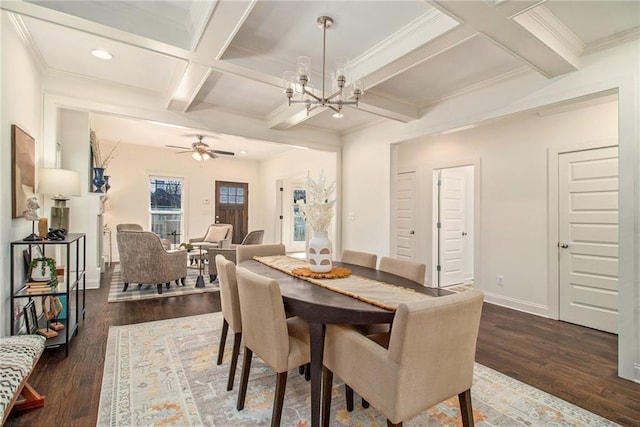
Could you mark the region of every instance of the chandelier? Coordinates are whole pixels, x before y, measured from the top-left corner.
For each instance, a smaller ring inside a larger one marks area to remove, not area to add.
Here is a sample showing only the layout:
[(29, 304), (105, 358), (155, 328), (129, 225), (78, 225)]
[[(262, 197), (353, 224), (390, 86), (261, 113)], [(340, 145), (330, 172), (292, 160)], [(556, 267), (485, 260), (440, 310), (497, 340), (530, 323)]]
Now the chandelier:
[[(353, 105), (358, 106), (358, 101), (363, 92), (362, 81), (358, 80), (351, 82), (350, 77), (349, 61), (344, 57), (336, 57), (336, 70), (332, 75), (332, 87), (333, 93), (325, 98), (325, 77), (326, 37), (326, 30), (332, 27), (334, 21), (330, 16), (320, 16), (317, 20), (318, 27), (323, 30), (322, 84), (321, 97), (314, 94), (312, 85), (310, 83), (310, 58), (305, 56), (297, 57), (297, 73), (290, 71), (284, 71), (283, 82), (284, 91), (288, 99), (289, 105), (297, 103), (305, 103), (308, 116), (311, 110), (321, 107), (327, 107), (334, 111), (333, 118), (343, 118), (342, 109), (344, 105)], [(344, 100), (343, 89), (350, 84), (352, 85), (351, 96), (356, 100)], [(294, 93), (301, 94), (300, 99), (294, 99)]]

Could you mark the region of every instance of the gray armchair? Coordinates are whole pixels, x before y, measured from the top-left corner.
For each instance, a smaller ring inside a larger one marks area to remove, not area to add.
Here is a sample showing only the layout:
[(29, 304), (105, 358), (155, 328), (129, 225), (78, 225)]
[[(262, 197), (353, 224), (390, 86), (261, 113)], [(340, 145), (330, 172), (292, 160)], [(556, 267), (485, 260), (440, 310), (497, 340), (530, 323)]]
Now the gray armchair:
[[(116, 231), (143, 231), (143, 227), (141, 225), (133, 223), (128, 223), (124, 224), (117, 224), (116, 227)], [(164, 248), (168, 250), (171, 249), (171, 243), (169, 239), (161, 238), (160, 239)]]
[(201, 247), (205, 250), (211, 248), (228, 248), (230, 247), (233, 235), (233, 224), (210, 224), (204, 236), (196, 238), (190, 238), (189, 243), (196, 247)]
[(247, 234), (243, 240), (239, 245), (232, 244), (227, 248), (209, 248), (207, 257), (208, 259), (208, 268), (210, 278), (210, 282), (214, 282), (216, 279), (218, 274), (215, 259), (216, 255), (221, 255), (228, 260), (236, 263), (236, 250), (237, 246), (248, 245), (257, 245), (262, 244), (264, 234), (264, 230), (254, 230)]
[(155, 233), (143, 231), (121, 231), (117, 231), (117, 239), (122, 279), (124, 283), (123, 292), (127, 290), (129, 283), (138, 283), (140, 288), (143, 284), (157, 284), (158, 294), (162, 294), (162, 284), (165, 283), (168, 290), (171, 281), (175, 281), (177, 286), (179, 279), (184, 287), (187, 271), (187, 252), (183, 250), (177, 251), (168, 251), (164, 248), (160, 239)]

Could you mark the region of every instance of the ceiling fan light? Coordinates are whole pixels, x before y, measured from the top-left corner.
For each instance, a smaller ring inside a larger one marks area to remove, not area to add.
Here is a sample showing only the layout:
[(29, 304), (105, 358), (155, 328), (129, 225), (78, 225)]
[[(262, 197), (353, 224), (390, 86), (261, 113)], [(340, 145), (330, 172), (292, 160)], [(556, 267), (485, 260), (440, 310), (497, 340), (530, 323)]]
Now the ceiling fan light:
[(201, 158), (202, 156), (202, 160), (207, 161), (210, 157), (210, 155), (209, 154), (205, 152), (206, 153), (202, 153)]
[(336, 112), (331, 116), (334, 118), (342, 118), (344, 117), (342, 113), (340, 112)]
[(202, 157), (200, 153), (196, 151), (195, 150), (192, 154), (192, 158), (198, 161), (202, 161)]

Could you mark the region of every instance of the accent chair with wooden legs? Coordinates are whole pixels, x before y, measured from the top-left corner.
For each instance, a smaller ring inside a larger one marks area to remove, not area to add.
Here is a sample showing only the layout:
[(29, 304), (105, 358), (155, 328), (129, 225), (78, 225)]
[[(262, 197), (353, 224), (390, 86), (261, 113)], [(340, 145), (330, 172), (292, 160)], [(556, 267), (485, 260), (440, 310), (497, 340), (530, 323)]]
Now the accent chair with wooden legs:
[(286, 318), (282, 296), (277, 281), (254, 273), (239, 266), (236, 272), (240, 304), (244, 345), (244, 353), (240, 387), (236, 409), (243, 410), (253, 352), (277, 372), (271, 426), (280, 426), (288, 371), (310, 362), (309, 331), (308, 323), (298, 317)]
[(122, 280), (124, 284), (123, 293), (127, 290), (129, 283), (138, 283), (139, 287), (143, 284), (156, 284), (158, 293), (162, 295), (162, 285), (165, 284), (168, 290), (171, 281), (175, 281), (177, 286), (180, 280), (184, 287), (187, 271), (187, 252), (183, 250), (175, 251), (168, 251), (164, 248), (160, 239), (155, 233), (144, 231), (118, 231), (116, 236), (118, 247)]
[(234, 342), (227, 386), (227, 391), (232, 390), (240, 348), (242, 336), (242, 330), (240, 306), (236, 276), (236, 268), (234, 263), (221, 255), (215, 257), (215, 262), (219, 276), (219, 281), (221, 305), (223, 317), (223, 323), (217, 359), (217, 366), (222, 363), (227, 334), (229, 328), (234, 334)]
[(471, 399), (471, 394), (477, 338), (484, 294), (478, 290), (470, 290), (456, 294), (399, 304), (390, 333), (368, 337), (349, 327), (341, 325), (328, 325), (326, 329), (323, 378), (323, 420), (330, 416), (331, 394), (333, 373), (338, 376), (385, 417), (389, 426), (399, 426), (405, 420), (453, 396), (459, 397), (463, 426), (474, 426)]
[(424, 284), (426, 275), (426, 265), (422, 263), (418, 263), (413, 261), (393, 258), (389, 257), (381, 257), (380, 261), (379, 270), (403, 277), (418, 283)]
[(341, 260), (342, 262), (369, 268), (374, 269), (376, 268), (377, 259), (377, 255), (363, 252), (345, 249), (342, 253)]

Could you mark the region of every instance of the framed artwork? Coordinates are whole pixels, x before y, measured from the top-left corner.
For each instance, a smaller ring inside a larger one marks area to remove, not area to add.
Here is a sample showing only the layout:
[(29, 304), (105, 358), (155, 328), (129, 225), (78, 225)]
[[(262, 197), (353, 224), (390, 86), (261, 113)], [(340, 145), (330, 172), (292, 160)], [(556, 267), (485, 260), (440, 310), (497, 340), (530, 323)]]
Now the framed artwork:
[(19, 218), (23, 216), (23, 211), (26, 207), (27, 199), (34, 193), (35, 187), (35, 140), (16, 125), (12, 125), (11, 129), (12, 137), (12, 218)]
[(25, 320), (25, 324), (26, 328), (28, 334), (33, 334), (37, 333), (38, 327), (38, 321), (35, 304), (33, 300), (31, 300), (24, 306), (23, 311)]

